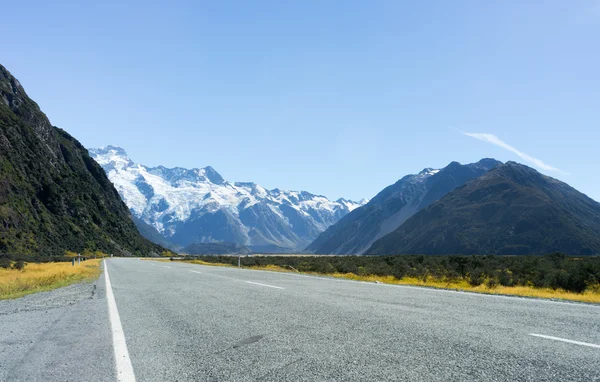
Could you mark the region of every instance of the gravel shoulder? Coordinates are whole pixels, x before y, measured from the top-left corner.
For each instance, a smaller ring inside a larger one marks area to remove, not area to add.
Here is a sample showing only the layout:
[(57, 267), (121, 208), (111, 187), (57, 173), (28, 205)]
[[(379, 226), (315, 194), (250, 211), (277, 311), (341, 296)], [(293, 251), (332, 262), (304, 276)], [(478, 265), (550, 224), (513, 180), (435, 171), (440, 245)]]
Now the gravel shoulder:
[(84, 282), (53, 290), (29, 295), (17, 299), (0, 301), (0, 381), (115, 381), (114, 364), (107, 310), (103, 274), (99, 279), (93, 282)]

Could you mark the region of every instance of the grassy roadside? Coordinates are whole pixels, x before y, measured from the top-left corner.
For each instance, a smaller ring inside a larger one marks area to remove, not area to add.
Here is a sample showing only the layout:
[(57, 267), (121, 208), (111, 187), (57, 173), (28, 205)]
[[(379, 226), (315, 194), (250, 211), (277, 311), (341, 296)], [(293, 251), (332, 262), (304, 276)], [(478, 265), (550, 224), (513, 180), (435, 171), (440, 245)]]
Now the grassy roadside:
[[(577, 293), (565, 291), (560, 289), (542, 288), (538, 288), (531, 286), (506, 286), (498, 285), (491, 288), (484, 283), (477, 286), (472, 286), (465, 280), (455, 281), (439, 280), (429, 277), (426, 281), (421, 278), (409, 277), (405, 277), (398, 279), (393, 276), (359, 275), (352, 273), (329, 273), (307, 272), (297, 272), (293, 270), (276, 265), (270, 265), (260, 266), (244, 266), (245, 269), (265, 270), (270, 271), (281, 272), (298, 273), (319, 276), (324, 276), (366, 282), (378, 282), (386, 284), (416, 286), (487, 294), (498, 295), (503, 295), (549, 299), (573, 301), (591, 303), (600, 303), (600, 288), (589, 289), (582, 293)], [(212, 266), (229, 267), (236, 267), (230, 264), (208, 262), (200, 260), (176, 260), (187, 263)], [(153, 259), (156, 261), (171, 262), (167, 259)]]
[(334, 273), (327, 276), (369, 282), (379, 282), (387, 284), (419, 286), (432, 288), (453, 290), (496, 295), (510, 295), (515, 296), (565, 300), (592, 303), (600, 303), (600, 291), (587, 290), (580, 294), (557, 289), (545, 288), (537, 288), (529, 286), (501, 286), (489, 287), (484, 284), (477, 286), (471, 286), (467, 281), (452, 282), (440, 280), (430, 280), (424, 281), (417, 278), (412, 278), (406, 277), (399, 280), (392, 276), (359, 276), (351, 273), (345, 274)]
[[(193, 264), (205, 265), (221, 267), (234, 267), (233, 265), (229, 264), (214, 262), (207, 262), (200, 260), (173, 260), (162, 258), (140, 258), (140, 260), (144, 260), (162, 262), (170, 262), (168, 263), (175, 261), (183, 262)], [(243, 267), (246, 268), (251, 268), (249, 267)]]
[(41, 263), (28, 263), (22, 271), (14, 269), (0, 269), (0, 299), (11, 299), (21, 297), (28, 294), (55, 289), (78, 282), (95, 280), (99, 276), (101, 271), (100, 267), (101, 259), (94, 259), (82, 262), (74, 266), (69, 262)]

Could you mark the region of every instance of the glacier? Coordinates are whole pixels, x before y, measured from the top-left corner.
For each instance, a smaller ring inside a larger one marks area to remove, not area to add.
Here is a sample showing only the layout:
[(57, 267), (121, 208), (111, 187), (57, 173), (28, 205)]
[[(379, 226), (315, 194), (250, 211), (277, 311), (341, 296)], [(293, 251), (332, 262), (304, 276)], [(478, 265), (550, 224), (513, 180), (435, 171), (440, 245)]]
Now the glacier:
[(101, 165), (133, 215), (153, 227), (168, 240), (184, 247), (192, 243), (229, 242), (248, 246), (256, 251), (275, 252), (291, 252), (303, 249), (321, 233), (348, 213), (365, 204), (368, 200), (354, 201), (341, 198), (335, 201), (304, 191), (295, 191), (275, 189), (269, 190), (253, 182), (228, 182), (213, 167), (187, 169), (183, 168), (150, 167), (131, 161), (124, 149), (114, 146), (108, 146), (89, 150), (90, 155)]

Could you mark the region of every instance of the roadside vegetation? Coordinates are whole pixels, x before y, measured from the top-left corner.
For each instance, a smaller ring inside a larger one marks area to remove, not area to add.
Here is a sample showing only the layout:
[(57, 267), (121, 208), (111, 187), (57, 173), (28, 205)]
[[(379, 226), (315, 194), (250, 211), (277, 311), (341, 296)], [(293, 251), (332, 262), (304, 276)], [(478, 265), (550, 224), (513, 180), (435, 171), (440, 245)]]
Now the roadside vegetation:
[(84, 258), (89, 259), (102, 259), (106, 257), (110, 257), (110, 255), (99, 251), (84, 250), (83, 252), (79, 253), (68, 251), (65, 252), (65, 256), (70, 259), (75, 258), (77, 258), (79, 255)]
[[(421, 286), (469, 291), (492, 294), (500, 294), (559, 299), (600, 303), (600, 257), (570, 258), (558, 252), (544, 256), (347, 256), (304, 256), (300, 257), (284, 256), (257, 256), (241, 257), (242, 267), (280, 271), (300, 272), (355, 280)], [(238, 256), (200, 256), (190, 260), (176, 260), (208, 265), (237, 266)]]
[(65, 262), (55, 262), (33, 263), (22, 260), (12, 261), (5, 257), (0, 257), (0, 299), (8, 299), (21, 297), (25, 295), (37, 292), (50, 290), (69, 285), (78, 282), (95, 280), (101, 272), (100, 268), (101, 258), (82, 261), (78, 264), (72, 265), (71, 261)]

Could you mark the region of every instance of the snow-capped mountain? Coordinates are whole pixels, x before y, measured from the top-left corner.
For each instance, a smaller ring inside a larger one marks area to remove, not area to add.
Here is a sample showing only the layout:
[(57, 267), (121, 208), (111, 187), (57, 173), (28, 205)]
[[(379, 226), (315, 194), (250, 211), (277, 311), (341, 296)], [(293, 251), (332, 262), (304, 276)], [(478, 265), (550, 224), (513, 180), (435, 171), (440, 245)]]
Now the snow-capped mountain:
[(362, 207), (356, 209), (326, 230), (312, 243), (307, 247), (307, 251), (322, 254), (363, 254), (373, 243), (396, 229), (417, 212), (425, 208), (456, 188), (462, 186), (465, 182), (478, 177), (501, 164), (501, 162), (491, 159), (483, 159), (476, 163), (464, 165), (454, 161), (442, 169), (436, 169), (426, 168), (417, 174), (407, 175), (394, 184), (387, 187)]
[(89, 150), (90, 154), (103, 168), (134, 216), (152, 226), (166, 238), (182, 246), (197, 242), (228, 242), (246, 245), (257, 251), (277, 251), (298, 250), (304, 248), (322, 232), (351, 211), (364, 204), (367, 200), (356, 202), (344, 199), (332, 201), (323, 196), (315, 195), (305, 191), (268, 190), (253, 182), (230, 182), (225, 180), (210, 166), (198, 169), (149, 167), (133, 162), (121, 147), (108, 146), (103, 148)]

